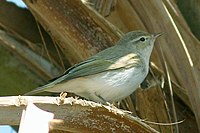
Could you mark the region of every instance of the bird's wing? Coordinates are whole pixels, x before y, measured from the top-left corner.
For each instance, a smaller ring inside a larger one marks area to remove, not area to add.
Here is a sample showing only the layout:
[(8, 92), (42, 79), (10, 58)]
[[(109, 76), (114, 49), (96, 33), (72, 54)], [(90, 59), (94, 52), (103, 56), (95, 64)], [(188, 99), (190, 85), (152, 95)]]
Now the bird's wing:
[(141, 61), (139, 57), (132, 53), (131, 54), (127, 54), (127, 55), (117, 59), (108, 59), (92, 58), (74, 66), (74, 67), (69, 68), (60, 78), (62, 78), (61, 81), (64, 80), (68, 80), (76, 78), (81, 77), (92, 75), (99, 73), (103, 73), (102, 72), (114, 70), (124, 68), (124, 69), (129, 68), (134, 66), (135, 67), (139, 67), (137, 66), (141, 65)]
[(59, 84), (67, 81), (68, 80), (76, 78), (81, 77), (92, 75), (108, 71), (110, 71), (118, 69), (126, 69), (132, 67), (137, 67), (141, 65), (140, 61), (141, 61), (135, 54), (131, 53), (132, 54), (127, 54), (127, 55), (117, 59), (100, 59), (100, 57), (95, 56), (95, 58), (91, 58), (85, 61), (75, 65), (67, 70), (64, 74), (57, 78), (53, 81), (41, 87), (37, 88), (31, 92), (24, 95), (34, 94), (42, 92), (46, 90), (48, 89), (46, 88), (50, 88), (57, 84)]

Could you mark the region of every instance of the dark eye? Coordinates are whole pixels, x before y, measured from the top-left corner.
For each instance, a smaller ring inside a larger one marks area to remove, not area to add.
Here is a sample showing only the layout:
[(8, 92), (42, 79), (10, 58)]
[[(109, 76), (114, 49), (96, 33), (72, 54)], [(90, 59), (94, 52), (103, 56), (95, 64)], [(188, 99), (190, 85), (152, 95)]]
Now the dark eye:
[(142, 37), (141, 36), (140, 41), (144, 42), (146, 40), (144, 39), (146, 38)]

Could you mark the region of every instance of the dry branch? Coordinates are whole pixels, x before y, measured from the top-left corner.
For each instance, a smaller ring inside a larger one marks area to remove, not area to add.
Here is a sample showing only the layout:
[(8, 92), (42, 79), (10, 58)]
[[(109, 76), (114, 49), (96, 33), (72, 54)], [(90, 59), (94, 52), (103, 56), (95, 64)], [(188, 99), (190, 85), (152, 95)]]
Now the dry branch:
[(2, 45), (13, 53), (25, 62), (27, 66), (31, 66), (31, 67), (34, 71), (38, 73), (38, 75), (39, 75), (45, 79), (51, 78), (55, 76), (55, 75), (59, 73), (59, 70), (47, 60), (28, 48), (24, 45), (20, 44), (22, 43), (18, 41), (12, 37), (12, 36), (5, 32), (1, 30), (0, 31), (0, 41)]
[[(41, 27), (43, 37), (48, 45), (47, 47), (48, 49), (48, 53), (44, 50), (40, 35), (37, 27), (36, 22), (33, 16), (29, 11), (30, 10), (20, 8), (15, 5), (14, 3), (10, 3), (5, 0), (1, 0), (0, 9), (0, 26), (1, 30), (6, 32), (7, 36), (8, 36), (13, 39), (19, 43), (24, 47), (25, 47), (39, 56), (40, 56), (41, 60), (46, 59), (44, 60), (49, 60), (50, 64), (51, 62), (59, 71), (59, 73), (54, 71), (53, 74), (50, 70), (48, 73), (44, 73), (39, 70), (38, 72), (38, 68), (30, 64), (34, 63), (34, 61), (35, 57), (32, 62), (30, 57), (28, 60), (24, 60), (23, 55), (21, 56), (23, 57), (19, 59), (36, 73), (44, 80), (48, 80), (53, 78), (59, 75), (61, 71), (61, 67), (60, 62), (58, 62), (59, 59), (58, 54), (55, 49), (55, 45), (48, 34)], [(8, 47), (6, 47), (9, 51), (15, 54), (18, 53), (17, 57), (21, 57), (20, 54), (25, 54), (24, 53), (16, 52), (15, 49), (11, 49)], [(6, 46), (5, 45), (6, 40), (4, 40), (2, 44), (2, 45)], [(16, 21), (12, 21), (9, 19), (12, 19)], [(66, 60), (65, 59), (65, 64), (67, 64)], [(7, 44), (9, 40), (12, 40), (10, 38), (7, 42)], [(49, 53), (50, 57), (47, 57)], [(47, 67), (51, 67), (51, 64), (50, 66)]]
[(87, 132), (91, 131), (96, 132), (110, 132), (114, 131), (119, 132), (134, 132), (141, 133), (139, 132), (151, 133), (158, 132), (153, 129), (139, 120), (139, 119), (132, 116), (125, 111), (115, 108), (117, 107), (108, 106), (96, 103), (90, 101), (80, 100), (75, 99), (71, 97), (70, 98), (60, 99), (60, 97), (32, 97), (16, 96), (11, 97), (0, 97), (0, 112), (1, 116), (0, 120), (0, 124), (18, 125), (19, 123), (22, 111), (29, 102), (33, 103), (43, 110), (54, 113), (56, 119), (58, 119), (63, 122), (59, 122), (55, 123), (55, 121), (51, 124), (53, 129), (57, 129), (66, 131), (81, 132)]
[(111, 46), (120, 38), (122, 33), (118, 30), (113, 27), (109, 22), (105, 21), (105, 19), (89, 8), (85, 5), (79, 0), (67, 1), (54, 1), (56, 0), (48, 1), (35, 1), (23, 0), (27, 5), (35, 17), (49, 33), (55, 40), (60, 46), (65, 54), (70, 63), (73, 64), (81, 61), (85, 59), (107, 47)]
[[(200, 66), (200, 59), (199, 55), (200, 47), (200, 42), (195, 37), (190, 30), (180, 12), (178, 9), (176, 4), (172, 1), (164, 1), (165, 4), (171, 15), (173, 19), (172, 21), (174, 22), (176, 27), (178, 31), (176, 31), (179, 38), (181, 42), (180, 45), (176, 45), (174, 46), (174, 50), (176, 50), (174, 57), (176, 57), (176, 62), (179, 69), (176, 73), (175, 75), (178, 79), (179, 84), (183, 87), (185, 88), (191, 102), (192, 108), (195, 115), (199, 130), (200, 132), (200, 82), (199, 84), (200, 76), (200, 70), (199, 72)], [(172, 48), (171, 51), (173, 51)]]

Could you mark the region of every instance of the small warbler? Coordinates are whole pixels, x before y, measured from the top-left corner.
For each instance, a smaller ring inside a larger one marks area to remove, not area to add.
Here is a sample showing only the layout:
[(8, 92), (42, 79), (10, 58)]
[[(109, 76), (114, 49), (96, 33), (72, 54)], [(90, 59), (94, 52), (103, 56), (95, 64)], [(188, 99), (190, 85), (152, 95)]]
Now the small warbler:
[(128, 96), (136, 90), (143, 81), (147, 75), (149, 70), (149, 62), (152, 51), (156, 38), (162, 34), (150, 34), (146, 32), (142, 31), (132, 31), (125, 34), (115, 45), (104, 50), (100, 52), (86, 60), (70, 68), (62, 75), (53, 81), (43, 86), (39, 87), (32, 91), (25, 94), (26, 95), (30, 95), (46, 91), (51, 92), (69, 92), (74, 93), (80, 96), (93, 101), (103, 103), (108, 102), (119, 101), (124, 98)]

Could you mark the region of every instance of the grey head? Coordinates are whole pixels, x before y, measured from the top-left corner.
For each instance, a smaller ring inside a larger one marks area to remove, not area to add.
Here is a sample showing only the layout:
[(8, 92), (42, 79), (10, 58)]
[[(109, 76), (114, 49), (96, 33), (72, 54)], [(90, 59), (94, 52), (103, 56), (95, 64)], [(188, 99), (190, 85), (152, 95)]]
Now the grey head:
[(163, 34), (161, 33), (155, 34), (151, 34), (144, 31), (132, 31), (128, 33), (127, 33), (118, 41), (116, 45), (126, 45), (122, 47), (125, 47), (130, 50), (132, 50), (132, 51), (137, 53), (140, 54), (148, 59), (149, 59), (150, 56), (153, 49), (154, 43), (157, 37), (158, 37)]

